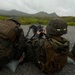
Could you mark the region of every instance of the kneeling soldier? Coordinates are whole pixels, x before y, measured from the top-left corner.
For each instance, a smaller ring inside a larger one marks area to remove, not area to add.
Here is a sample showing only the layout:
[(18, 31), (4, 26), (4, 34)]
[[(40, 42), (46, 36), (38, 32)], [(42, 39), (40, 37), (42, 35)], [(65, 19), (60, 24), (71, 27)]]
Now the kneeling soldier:
[[(23, 51), (24, 53), (25, 45), (25, 39), (23, 29), (21, 27), (19, 22), (13, 19), (10, 19), (6, 20), (0, 20), (0, 68), (6, 65), (6, 64), (10, 65), (8, 63), (13, 60), (19, 61), (17, 62), (19, 63), (23, 61), (21, 58), (22, 54), (24, 54)], [(11, 69), (13, 67), (12, 65)], [(12, 64), (11, 62), (10, 64)]]
[(28, 56), (31, 55), (30, 60), (31, 61), (37, 65), (41, 70), (42, 71), (45, 73), (52, 73), (57, 72), (61, 70), (62, 70), (62, 69), (67, 63), (67, 57), (69, 50), (69, 41), (62, 37), (61, 37), (62, 35), (67, 33), (67, 24), (63, 19), (59, 18), (56, 18), (52, 19), (49, 23), (46, 28), (46, 35), (44, 32), (45, 38), (41, 38), (39, 39), (38, 37), (34, 39), (32, 39), (30, 43), (31, 47), (28, 51), (27, 49), (27, 52)]

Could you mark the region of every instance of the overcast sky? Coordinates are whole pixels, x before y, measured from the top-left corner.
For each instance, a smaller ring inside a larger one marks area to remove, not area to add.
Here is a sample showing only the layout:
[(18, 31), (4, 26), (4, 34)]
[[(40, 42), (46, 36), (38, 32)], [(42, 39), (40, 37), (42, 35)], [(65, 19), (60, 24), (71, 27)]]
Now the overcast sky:
[(56, 15), (62, 16), (66, 16), (64, 15), (69, 16), (75, 16), (75, 0), (0, 0), (0, 9), (8, 10), (17, 9), (17, 10), (22, 11), (28, 13), (32, 13), (30, 14), (35, 13), (36, 13), (40, 11), (44, 11), (48, 13), (52, 13), (55, 12), (58, 14)]

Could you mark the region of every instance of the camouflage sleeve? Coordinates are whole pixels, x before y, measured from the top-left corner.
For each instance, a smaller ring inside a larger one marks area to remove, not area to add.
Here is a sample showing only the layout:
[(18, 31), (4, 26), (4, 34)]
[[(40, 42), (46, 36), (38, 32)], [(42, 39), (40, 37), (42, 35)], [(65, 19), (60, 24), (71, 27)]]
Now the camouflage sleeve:
[(22, 30), (19, 36), (18, 43), (18, 48), (19, 50), (23, 50), (24, 48), (26, 37), (24, 37), (24, 32)]

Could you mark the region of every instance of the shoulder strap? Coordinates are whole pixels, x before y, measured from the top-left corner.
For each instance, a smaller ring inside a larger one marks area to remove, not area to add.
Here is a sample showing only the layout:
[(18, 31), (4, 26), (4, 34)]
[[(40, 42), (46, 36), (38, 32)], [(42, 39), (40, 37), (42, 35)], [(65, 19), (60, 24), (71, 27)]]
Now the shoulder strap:
[(60, 53), (60, 52), (64, 50), (65, 52), (66, 53), (67, 53), (69, 49), (67, 50), (64, 49), (69, 48), (69, 42), (63, 38), (65, 41), (62, 41), (65, 43), (60, 42), (57, 40), (53, 38), (49, 38), (51, 39), (48, 39), (48, 42), (51, 44), (55, 51)]

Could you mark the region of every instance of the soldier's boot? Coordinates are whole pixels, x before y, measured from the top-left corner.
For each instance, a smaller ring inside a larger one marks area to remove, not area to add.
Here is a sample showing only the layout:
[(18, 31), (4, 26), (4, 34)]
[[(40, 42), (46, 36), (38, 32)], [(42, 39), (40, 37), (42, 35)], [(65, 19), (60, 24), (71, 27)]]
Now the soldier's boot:
[(18, 66), (20, 62), (17, 60), (13, 60), (9, 62), (6, 66), (13, 72), (15, 72), (17, 68), (17, 66)]
[(13, 60), (9, 62), (6, 66), (13, 72), (15, 72), (19, 64), (22, 63), (25, 57), (25, 56), (24, 52), (21, 57), (20, 56), (19, 60)]

